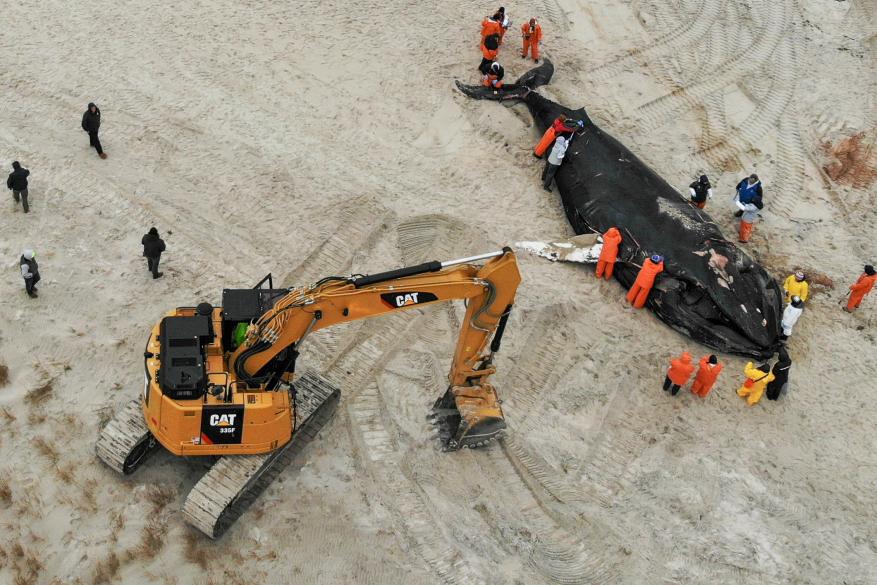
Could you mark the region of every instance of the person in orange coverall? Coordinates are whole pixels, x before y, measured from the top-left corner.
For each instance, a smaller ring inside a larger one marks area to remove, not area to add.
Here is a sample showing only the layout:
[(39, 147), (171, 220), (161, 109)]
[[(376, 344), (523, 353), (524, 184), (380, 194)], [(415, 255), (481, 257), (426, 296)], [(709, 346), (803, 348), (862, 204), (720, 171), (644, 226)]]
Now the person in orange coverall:
[(699, 368), (691, 388), (692, 393), (704, 398), (709, 394), (718, 376), (724, 367), (719, 364), (715, 355), (710, 355), (701, 357), (699, 364)]
[(483, 57), (478, 69), (482, 74), (486, 75), (490, 69), (490, 65), (494, 62), (498, 54), (499, 38), (499, 34), (493, 34), (486, 37), (481, 45), (481, 49)]
[(539, 43), (541, 42), (542, 34), (541, 25), (537, 22), (536, 18), (532, 18), (522, 25), (521, 29), (523, 40), (522, 58), (527, 58), (529, 50), (534, 62), (538, 62), (539, 58)]
[(864, 265), (864, 272), (853, 285), (849, 287), (850, 291), (848, 303), (844, 310), (851, 313), (859, 307), (861, 302), (866, 295), (870, 293), (877, 280), (877, 273), (872, 265)]
[(621, 234), (617, 228), (612, 227), (603, 234), (603, 246), (597, 263), (596, 272), (597, 279), (604, 277), (608, 280), (611, 279), (622, 238)]
[(496, 14), (492, 17), (485, 17), (481, 24), (482, 25), (481, 34), (481, 43), (483, 44), (486, 37), (495, 34), (501, 36), (502, 34), (501, 22), (496, 19)]
[(627, 294), (626, 298), (634, 307), (638, 309), (643, 307), (653, 286), (658, 274), (663, 271), (664, 267), (663, 257), (659, 255), (653, 255), (650, 259), (646, 259), (633, 284)]
[(495, 89), (501, 89), (503, 86), (504, 68), (497, 62), (492, 63), (488, 72), (483, 79), (483, 86)]
[(511, 23), (508, 17), (505, 12), (505, 7), (499, 7), (499, 8), (492, 18), (495, 21), (500, 25), (500, 44), (502, 44), (505, 35)]
[(545, 132), (540, 140), (534, 148), (534, 156), (541, 158), (544, 153), (554, 142), (557, 136), (567, 133), (570, 134), (576, 130), (576, 127), (582, 128), (584, 123), (578, 123), (574, 120), (568, 119), (565, 115), (561, 114), (552, 124)]
[(759, 402), (768, 384), (775, 379), (775, 375), (771, 371), (769, 364), (764, 364), (756, 368), (752, 362), (748, 362), (744, 369), (744, 373), (747, 378), (743, 385), (737, 391), (738, 396), (746, 398), (749, 406), (753, 406)]
[(677, 394), (681, 386), (687, 383), (694, 371), (694, 365), (691, 363), (692, 359), (689, 352), (683, 352), (680, 357), (672, 360), (668, 369), (663, 385), (665, 391), (670, 390), (672, 397)]

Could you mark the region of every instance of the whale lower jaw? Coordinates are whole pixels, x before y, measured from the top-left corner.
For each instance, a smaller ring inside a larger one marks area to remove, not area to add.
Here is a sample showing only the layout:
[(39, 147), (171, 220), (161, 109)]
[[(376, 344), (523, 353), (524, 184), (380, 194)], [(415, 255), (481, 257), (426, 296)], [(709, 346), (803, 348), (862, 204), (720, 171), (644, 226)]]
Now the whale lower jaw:
[(742, 328), (735, 327), (729, 323), (721, 323), (705, 318), (698, 314), (691, 308), (676, 302), (671, 302), (662, 295), (653, 293), (652, 297), (649, 302), (653, 311), (658, 318), (675, 330), (707, 346), (720, 352), (760, 359), (767, 359), (777, 350), (778, 340), (771, 343), (763, 343), (751, 339), (742, 332)]

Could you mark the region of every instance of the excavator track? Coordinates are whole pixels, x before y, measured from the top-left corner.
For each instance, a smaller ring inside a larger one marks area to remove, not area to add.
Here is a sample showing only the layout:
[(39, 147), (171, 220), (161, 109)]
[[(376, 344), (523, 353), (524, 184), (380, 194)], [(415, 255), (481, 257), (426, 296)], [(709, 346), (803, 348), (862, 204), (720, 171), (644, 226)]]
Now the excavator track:
[(296, 426), (291, 439), (285, 446), (271, 453), (260, 455), (242, 455), (220, 458), (191, 490), (183, 506), (183, 511), (186, 521), (212, 539), (219, 538), (279, 474), (315, 437), (323, 426), (331, 419), (340, 397), (340, 390), (314, 371), (307, 371), (295, 380)]
[(155, 440), (145, 423), (140, 398), (129, 402), (101, 431), (96, 446), (97, 455), (102, 461), (119, 473), (125, 475), (131, 474), (142, 464), (157, 445)]

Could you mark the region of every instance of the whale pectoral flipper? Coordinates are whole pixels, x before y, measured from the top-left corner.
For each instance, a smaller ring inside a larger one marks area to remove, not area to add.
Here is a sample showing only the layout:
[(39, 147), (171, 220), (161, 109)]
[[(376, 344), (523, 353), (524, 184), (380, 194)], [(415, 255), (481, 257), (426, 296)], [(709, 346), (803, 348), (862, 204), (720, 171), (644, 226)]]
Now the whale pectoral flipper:
[(523, 241), (514, 243), (516, 247), (546, 258), (552, 261), (572, 262), (588, 264), (594, 264), (598, 261), (603, 245), (599, 238), (599, 234), (582, 234), (563, 240), (550, 242), (532, 241)]

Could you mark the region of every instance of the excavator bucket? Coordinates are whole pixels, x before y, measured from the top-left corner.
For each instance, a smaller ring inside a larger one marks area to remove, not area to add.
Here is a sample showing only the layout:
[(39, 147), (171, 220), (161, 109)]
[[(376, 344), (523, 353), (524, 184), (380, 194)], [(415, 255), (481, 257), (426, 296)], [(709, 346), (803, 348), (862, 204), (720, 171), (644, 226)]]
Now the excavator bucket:
[(473, 386), (452, 386), (435, 403), (430, 416), (434, 425), (438, 428), (443, 450), (448, 451), (481, 446), (500, 436), (506, 427), (503, 415), (495, 389), (488, 384)]

